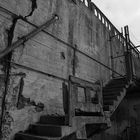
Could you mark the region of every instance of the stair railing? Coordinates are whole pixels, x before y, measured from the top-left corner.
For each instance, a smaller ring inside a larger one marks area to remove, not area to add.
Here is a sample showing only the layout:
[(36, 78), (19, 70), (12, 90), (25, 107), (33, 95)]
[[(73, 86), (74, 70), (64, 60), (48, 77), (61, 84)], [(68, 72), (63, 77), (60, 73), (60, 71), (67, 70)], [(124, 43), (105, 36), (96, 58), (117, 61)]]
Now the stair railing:
[[(128, 79), (133, 79), (134, 77), (134, 71), (135, 71), (134, 69), (132, 57), (133, 55), (138, 57), (139, 59), (140, 57), (140, 53), (139, 51), (135, 46), (130, 40), (129, 38), (126, 39), (126, 37), (128, 37), (129, 34), (126, 36), (124, 37), (122, 33), (120, 33), (120, 32), (110, 21), (96, 5), (92, 2), (90, 1), (92, 0), (75, 0), (75, 2), (80, 3), (82, 3), (89, 8), (98, 19), (99, 19), (109, 32), (111, 32), (111, 35), (114, 39), (114, 37), (118, 38), (118, 40), (126, 45), (125, 47), (129, 46), (129, 51), (127, 51), (125, 50), (124, 54), (121, 56), (113, 57), (113, 55), (111, 56), (112, 66), (111, 65), (112, 69), (112, 78), (114, 78), (114, 66), (113, 68), (114, 63), (114, 59), (121, 58), (119, 57), (124, 57), (125, 59), (125, 64), (124, 64), (126, 69), (125, 72), (126, 70), (126, 75), (123, 75)], [(125, 28), (127, 32), (127, 28), (125, 26)], [(121, 77), (120, 74), (119, 76)]]
[(125, 59), (126, 65), (126, 69), (127, 79), (132, 81), (135, 77), (137, 77), (137, 75), (135, 75), (135, 74), (136, 68), (135, 70), (134, 62), (133, 58), (136, 57), (136, 58), (140, 58), (140, 52), (135, 49), (136, 48), (134, 44), (130, 41), (129, 33), (129, 29), (128, 26), (125, 26), (124, 28), (125, 32), (125, 36), (126, 48), (125, 57), (126, 61)]

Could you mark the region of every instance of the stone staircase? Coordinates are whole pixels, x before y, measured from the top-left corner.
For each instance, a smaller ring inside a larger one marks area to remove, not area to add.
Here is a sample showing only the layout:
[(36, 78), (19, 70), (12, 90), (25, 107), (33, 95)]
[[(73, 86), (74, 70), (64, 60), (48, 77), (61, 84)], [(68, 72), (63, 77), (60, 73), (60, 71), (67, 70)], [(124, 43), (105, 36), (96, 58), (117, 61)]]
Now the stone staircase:
[(65, 117), (61, 116), (41, 116), (40, 121), (38, 123), (30, 125), (27, 131), (23, 132), (19, 132), (15, 135), (15, 139), (13, 140), (85, 140), (89, 137), (101, 131), (102, 131), (107, 128), (107, 124), (103, 123), (86, 124), (84, 127), (84, 128), (82, 131), (82, 133), (86, 133), (87, 138), (79, 138), (77, 137), (78, 131), (76, 131), (71, 127), (67, 125), (66, 125), (65, 121)]
[(103, 89), (103, 108), (104, 112), (109, 112), (110, 115), (114, 114), (113, 113), (117, 108), (125, 96), (126, 94), (127, 88), (130, 86), (131, 82), (128, 82), (128, 80), (124, 78), (120, 78), (116, 79), (112, 79)]
[[(110, 118), (113, 113), (117, 108), (126, 94), (126, 89), (130, 86), (131, 82), (129, 82), (125, 79), (123, 78), (119, 78), (121, 79), (112, 79), (103, 89), (103, 109), (105, 116), (92, 116), (88, 118), (88, 117), (84, 116), (78, 117), (80, 116), (76, 116), (73, 118), (74, 122), (70, 127), (66, 122), (66, 117), (64, 116), (41, 116), (39, 122), (35, 124), (31, 124), (26, 132), (19, 132), (15, 135), (15, 139), (13, 140), (86, 140), (95, 134), (105, 130), (110, 127), (109, 124), (105, 118), (106, 115), (110, 121)], [(83, 123), (82, 125), (79, 130), (75, 127), (72, 126), (76, 125), (77, 123)], [(84, 123), (86, 117), (87, 118), (89, 123)], [(84, 118), (84, 119), (83, 121), (82, 118)], [(83, 135), (83, 137), (80, 136)]]
[[(28, 130), (24, 132), (20, 132), (15, 135), (15, 140), (60, 140), (65, 137), (66, 133), (71, 133), (68, 131), (70, 131), (68, 126), (66, 125), (65, 124), (65, 117), (61, 116), (41, 116), (39, 122), (35, 124), (31, 124), (28, 129)], [(71, 136), (74, 137), (74, 134)]]

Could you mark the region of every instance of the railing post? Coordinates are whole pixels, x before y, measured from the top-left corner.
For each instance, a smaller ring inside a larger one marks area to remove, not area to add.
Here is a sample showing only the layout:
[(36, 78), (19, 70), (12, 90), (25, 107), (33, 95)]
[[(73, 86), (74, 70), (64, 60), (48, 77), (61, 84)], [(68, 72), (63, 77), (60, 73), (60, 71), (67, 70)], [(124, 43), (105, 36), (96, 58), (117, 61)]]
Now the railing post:
[[(110, 53), (111, 63), (111, 67), (114, 71), (114, 66), (113, 53), (112, 43), (112, 39), (111, 34), (109, 34), (109, 38), (110, 46)], [(111, 78), (114, 78), (114, 72), (112, 71), (111, 77), (112, 76)]]
[(124, 28), (125, 34), (126, 48), (125, 57), (126, 71), (126, 75), (128, 80), (132, 80), (133, 78), (133, 69), (132, 58), (132, 54), (131, 50), (130, 46), (131, 48), (130, 43), (129, 30), (128, 26), (125, 26)]
[(87, 0), (89, 9), (91, 9), (91, 0)]

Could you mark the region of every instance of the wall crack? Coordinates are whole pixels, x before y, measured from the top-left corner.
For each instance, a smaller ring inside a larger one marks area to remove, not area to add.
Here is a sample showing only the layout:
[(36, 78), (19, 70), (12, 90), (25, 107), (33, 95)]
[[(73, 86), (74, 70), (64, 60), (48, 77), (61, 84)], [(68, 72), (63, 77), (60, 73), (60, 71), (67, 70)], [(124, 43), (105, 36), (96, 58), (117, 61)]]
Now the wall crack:
[(35, 10), (36, 8), (37, 10), (37, 0), (30, 0), (32, 4), (31, 11), (27, 16), (24, 17), (26, 18), (32, 16)]
[(12, 44), (12, 41), (14, 37), (14, 33), (15, 27), (17, 22), (20, 17), (15, 17), (17, 18), (13, 18), (12, 25), (8, 31), (7, 29), (8, 39), (8, 46)]

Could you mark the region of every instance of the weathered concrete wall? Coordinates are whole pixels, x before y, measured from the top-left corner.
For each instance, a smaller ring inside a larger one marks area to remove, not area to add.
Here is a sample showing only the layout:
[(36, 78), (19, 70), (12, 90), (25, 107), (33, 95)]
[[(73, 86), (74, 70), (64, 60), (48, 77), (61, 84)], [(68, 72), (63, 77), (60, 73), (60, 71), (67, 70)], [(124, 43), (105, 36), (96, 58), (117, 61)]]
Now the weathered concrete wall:
[[(99, 19), (87, 6), (78, 0), (76, 4), (70, 0), (20, 0), (0, 0), (0, 6), (4, 7), (15, 14), (20, 15), (17, 19), (4, 12), (0, 11), (0, 50), (2, 50), (8, 46), (8, 44), (17, 40), (21, 37), (34, 30), (34, 27), (22, 20), (20, 16), (25, 18), (32, 23), (39, 26), (45, 22), (54, 14), (59, 15), (60, 19), (48, 27), (46, 31), (65, 42), (64, 43), (46, 33), (42, 32), (23, 44), (13, 52), (12, 61), (18, 65), (12, 63), (10, 73), (19, 73), (23, 72), (27, 75), (22, 79), (22, 76), (10, 76), (7, 93), (4, 92), (4, 80), (0, 86), (0, 94), (2, 97), (6, 93), (3, 128), (3, 136), (5, 140), (11, 139), (16, 132), (27, 129), (28, 125), (37, 121), (42, 114), (64, 115), (62, 91), (62, 84), (63, 80), (59, 80), (52, 77), (48, 77), (45, 73), (51, 74), (68, 80), (69, 75), (75, 74), (78, 77), (85, 80), (93, 82), (100, 80), (105, 84), (111, 78), (111, 71), (84, 55), (76, 51), (74, 56), (74, 49), (70, 48), (67, 43), (75, 47), (95, 59), (101, 62), (111, 68), (111, 62), (110, 58), (111, 54), (110, 50), (109, 33), (110, 31), (108, 27), (104, 24)], [(124, 72), (119, 59), (114, 65), (116, 70), (121, 73)], [(120, 39), (114, 38), (112, 42), (113, 48), (121, 46)], [(44, 109), (42, 111), (40, 108), (33, 106), (38, 104), (44, 105)], [(1, 74), (6, 74), (3, 69), (4, 65), (2, 62), (1, 67)], [(113, 49), (114, 53), (117, 55), (118, 51)], [(123, 50), (119, 49), (119, 53)], [(75, 59), (75, 64), (72, 60)], [(73, 71), (75, 68), (75, 73)], [(35, 70), (28, 69), (30, 68)]]
[[(87, 54), (92, 57), (99, 61), (108, 66), (110, 66), (109, 57), (109, 43), (108, 38), (109, 40), (109, 36), (108, 32), (103, 24), (98, 20), (96, 16), (94, 16), (92, 12), (82, 3), (79, 3), (79, 5), (77, 8), (77, 12), (76, 12), (73, 10), (72, 10), (75, 16), (74, 18), (73, 20), (76, 22), (74, 28), (74, 39), (73, 44), (76, 44), (78, 49), (79, 49)], [(84, 79), (92, 81), (92, 82), (100, 79), (105, 80), (109, 79), (109, 72), (106, 68), (104, 71), (104, 67), (95, 62), (94, 61), (79, 53), (77, 53), (77, 58), (78, 64), (77, 62), (76, 76), (80, 77)], [(102, 71), (103, 71), (107, 74), (102, 75)], [(76, 17), (77, 20), (75, 20), (75, 17)]]
[[(114, 70), (122, 75), (125, 75), (126, 74), (125, 63), (125, 59), (124, 52), (125, 48), (123, 43), (121, 40), (120, 42), (118, 36), (115, 36), (117, 37), (110, 39), (112, 40), (111, 44), (113, 51), (113, 58), (114, 56), (113, 62), (113, 66)], [(119, 77), (118, 76), (120, 75), (117, 75), (115, 72), (114, 75), (115, 77)]]
[[(93, 139), (96, 140), (139, 140), (140, 138), (140, 134), (139, 136), (140, 130), (140, 121), (139, 116), (140, 112), (139, 105), (140, 100), (139, 96), (131, 97), (125, 98), (119, 106), (115, 113), (113, 114), (112, 119), (112, 127), (106, 131), (101, 134), (98, 134), (94, 136), (91, 140)], [(133, 94), (135, 94), (134, 92)], [(137, 94), (138, 96), (138, 93)]]
[[(130, 96), (132, 97), (125, 98), (119, 106), (115, 113), (113, 114), (112, 119), (112, 125), (110, 129), (106, 130), (106, 131), (95, 135), (91, 138), (88, 140), (139, 140), (140, 138), (140, 120), (139, 116), (140, 114), (140, 103), (139, 105), (140, 100), (139, 96), (134, 97)], [(138, 96), (138, 93), (137, 94)]]

